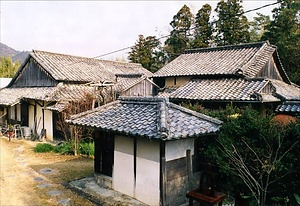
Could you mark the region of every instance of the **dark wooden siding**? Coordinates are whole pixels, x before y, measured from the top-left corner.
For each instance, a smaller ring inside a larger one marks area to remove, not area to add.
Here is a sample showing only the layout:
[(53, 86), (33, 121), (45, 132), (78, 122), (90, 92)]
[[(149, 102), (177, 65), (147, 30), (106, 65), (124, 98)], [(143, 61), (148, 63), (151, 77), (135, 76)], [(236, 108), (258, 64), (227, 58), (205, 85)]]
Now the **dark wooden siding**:
[(272, 57), (265, 65), (262, 69), (260, 73), (259, 72), (258, 77), (262, 77), (272, 79), (282, 80), (282, 78), (274, 61)]
[(57, 83), (52, 77), (48, 75), (40, 65), (32, 58), (30, 58), (19, 75), (18, 76), (14, 81), (11, 87), (44, 87), (55, 86)]

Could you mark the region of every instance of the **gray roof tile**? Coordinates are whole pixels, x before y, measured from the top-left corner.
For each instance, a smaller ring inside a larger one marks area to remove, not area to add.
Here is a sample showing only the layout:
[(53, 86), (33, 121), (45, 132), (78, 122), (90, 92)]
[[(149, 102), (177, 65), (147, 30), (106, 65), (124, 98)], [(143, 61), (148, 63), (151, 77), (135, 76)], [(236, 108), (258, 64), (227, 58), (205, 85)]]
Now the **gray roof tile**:
[(283, 104), (279, 105), (276, 109), (277, 112), (285, 112), (290, 113), (288, 112), (296, 113), (300, 113), (300, 105), (299, 101), (298, 103), (292, 103), (286, 102)]
[[(85, 97), (86, 93), (92, 93), (94, 89), (90, 86), (84, 85), (68, 84), (64, 84), (60, 83), (55, 87), (34, 87), (12, 88), (5, 88), (0, 91), (0, 105), (11, 105), (19, 103), (21, 99), (30, 99), (46, 101), (53, 102), (64, 102), (77, 100)], [(61, 105), (57, 109), (62, 110)], [(53, 107), (49, 109), (55, 109)]]
[(240, 100), (249, 101), (258, 101), (260, 97), (256, 94), (270, 82), (266, 80), (256, 80), (258, 79), (253, 80), (239, 79), (224, 78), (222, 79), (194, 79), (189, 82), (170, 94), (170, 98), (177, 99), (202, 100), (211, 100), (234, 101), (242, 101)]
[(205, 134), (217, 132), (219, 129), (222, 122), (218, 120), (190, 110), (184, 108), (169, 102), (166, 98), (126, 97), (122, 97), (116, 101), (100, 107), (71, 117), (71, 120), (68, 120), (71, 124), (94, 127), (102, 130), (106, 130), (131, 135), (145, 136), (149, 138), (168, 140), (184, 138), (197, 136)]
[(58, 81), (87, 82), (95, 82), (108, 80), (111, 81), (115, 79), (115, 74), (143, 74), (149, 77), (152, 76), (152, 73), (141, 66), (141, 64), (101, 60), (93, 58), (80, 57), (76, 56), (61, 54), (54, 53), (43, 51), (39, 51), (35, 50), (29, 54), (48, 72), (48, 74)]
[(276, 48), (267, 42), (261, 42), (257, 43), (252, 43), (219, 47), (205, 48), (200, 49), (188, 50), (156, 72), (154, 76), (158, 77), (179, 76), (188, 76), (211, 75), (230, 75), (235, 74), (239, 71), (242, 71), (247, 77), (252, 78), (258, 73), (267, 61), (272, 55), (276, 50)]

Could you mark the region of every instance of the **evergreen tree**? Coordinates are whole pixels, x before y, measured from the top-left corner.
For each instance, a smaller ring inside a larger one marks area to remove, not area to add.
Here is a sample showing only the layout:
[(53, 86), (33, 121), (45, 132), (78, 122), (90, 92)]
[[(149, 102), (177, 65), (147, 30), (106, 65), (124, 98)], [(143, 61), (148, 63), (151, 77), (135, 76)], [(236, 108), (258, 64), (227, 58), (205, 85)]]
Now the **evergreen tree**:
[(212, 38), (212, 25), (209, 20), (210, 20), (210, 17), (212, 9), (210, 5), (208, 4), (204, 4), (201, 9), (197, 12), (195, 20), (195, 26), (194, 39), (191, 44), (191, 47), (194, 48), (199, 48), (208, 47)]
[(250, 25), (250, 41), (252, 42), (256, 42), (260, 41), (264, 33), (267, 26), (268, 25), (270, 24), (270, 20), (271, 21), (269, 16), (261, 14), (262, 13), (257, 13), (258, 16), (253, 18), (253, 21), (249, 23)]
[(193, 23), (193, 15), (190, 10), (189, 6), (184, 5), (179, 11), (176, 15), (173, 16), (173, 21), (169, 24), (172, 26), (173, 30), (172, 30), (169, 38), (165, 41), (165, 45), (164, 50), (166, 52), (168, 61), (171, 61), (184, 52), (185, 49), (189, 48), (190, 39), (191, 33), (190, 29)]
[(132, 47), (128, 58), (131, 62), (136, 63), (140, 63), (145, 68), (152, 72), (154, 72), (159, 69), (162, 65), (163, 64), (159, 61), (163, 61), (162, 54), (163, 53), (159, 52), (160, 46), (160, 41), (154, 36), (149, 36), (145, 38), (143, 35), (139, 35), (139, 38), (136, 43), (135, 46)]
[(242, 0), (226, 0), (228, 1), (221, 0), (217, 5), (215, 10), (218, 14), (218, 18), (216, 28), (216, 41), (217, 45), (228, 45), (249, 42), (250, 38), (249, 31), (248, 32), (249, 27), (247, 19), (244, 15), (242, 15), (243, 11), (241, 3), (242, 3)]
[(11, 58), (3, 56), (3, 57), (0, 58), (0, 77), (7, 78), (11, 78), (13, 77), (20, 66), (20, 63), (18, 61), (14, 63), (13, 63)]
[(273, 19), (267, 27), (267, 29), (262, 38), (262, 40), (269, 40), (271, 44), (277, 45), (279, 55), (281, 59), (283, 65), (289, 76), (294, 83), (300, 85), (300, 72), (299, 68), (300, 62), (300, 0), (281, 0), (280, 7), (273, 10)]

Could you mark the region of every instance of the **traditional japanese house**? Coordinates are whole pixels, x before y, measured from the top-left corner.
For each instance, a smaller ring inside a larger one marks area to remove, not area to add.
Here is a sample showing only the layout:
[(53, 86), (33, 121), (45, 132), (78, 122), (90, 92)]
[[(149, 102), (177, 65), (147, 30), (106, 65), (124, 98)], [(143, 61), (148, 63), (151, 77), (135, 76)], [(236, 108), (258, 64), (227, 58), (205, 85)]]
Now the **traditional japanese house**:
[(275, 46), (269, 44), (269, 42), (259, 42), (257, 43), (252, 43), (188, 50), (168, 64), (156, 72), (154, 76), (154, 82), (165, 90), (157, 94), (161, 96), (169, 97), (171, 102), (197, 102), (208, 108), (215, 108), (224, 107), (229, 103), (239, 106), (251, 104), (253, 107), (263, 111), (268, 107), (279, 112), (284, 112), (295, 115), (299, 115), (300, 101), (300, 87), (292, 83), (286, 73), (281, 63)]
[[(0, 124), (20, 124), (38, 132), (45, 131), (47, 139), (52, 141), (60, 134), (56, 124), (60, 114), (63, 111), (70, 101), (77, 101), (83, 98), (88, 94), (96, 96), (99, 95), (98, 91), (102, 89), (106, 82), (110, 82), (108, 90), (116, 88), (112, 93), (116, 96), (116, 94), (121, 95), (125, 92), (127, 94), (139, 96), (152, 96), (152, 83), (149, 79), (153, 74), (145, 69), (139, 64), (102, 60), (55, 53), (33, 50), (19, 69), (7, 87), (0, 90)], [(124, 87), (122, 82), (116, 85), (118, 77), (123, 75), (130, 76), (131, 83), (129, 87)]]

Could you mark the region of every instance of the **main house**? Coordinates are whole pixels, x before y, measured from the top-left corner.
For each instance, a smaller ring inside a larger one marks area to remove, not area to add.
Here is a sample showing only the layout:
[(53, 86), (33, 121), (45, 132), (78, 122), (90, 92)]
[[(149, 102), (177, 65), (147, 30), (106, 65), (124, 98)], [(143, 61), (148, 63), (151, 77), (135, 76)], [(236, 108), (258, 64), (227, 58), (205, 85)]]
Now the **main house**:
[(229, 103), (239, 106), (250, 104), (255, 108), (263, 111), (267, 108), (271, 108), (279, 112), (295, 115), (300, 115), (300, 87), (292, 83), (289, 79), (281, 63), (275, 46), (269, 44), (269, 42), (258, 42), (245, 44), (188, 50), (187, 51), (159, 70), (154, 75), (154, 82), (165, 89), (157, 95), (160, 96), (169, 97), (172, 102), (197, 102), (208, 108), (218, 108), (224, 106)]
[(72, 116), (68, 121), (70, 124), (93, 128), (95, 132), (94, 138), (95, 144), (95, 156), (94, 165), (95, 177), (99, 185), (105, 186), (133, 197), (149, 205), (180, 205), (187, 202), (186, 192), (199, 187), (201, 171), (201, 167), (197, 158), (200, 150), (203, 145), (198, 144), (200, 139), (209, 134), (208, 138), (212, 138), (218, 131), (222, 122), (218, 120), (190, 110), (169, 102), (167, 98), (149, 97), (120, 97), (117, 101), (104, 105), (89, 111)]
[(0, 124), (20, 124), (40, 133), (45, 130), (47, 139), (52, 141), (60, 134), (57, 125), (57, 121), (60, 117), (61, 113), (71, 101), (78, 101), (86, 96), (87, 94), (92, 95), (101, 102), (98, 105), (105, 102), (105, 90), (113, 90), (112, 100), (116, 98), (120, 95), (143, 96), (151, 96), (153, 83), (150, 79), (152, 73), (145, 69), (139, 64), (118, 62), (53, 53), (42, 51), (33, 50), (18, 70), (8, 86), (0, 90)]

